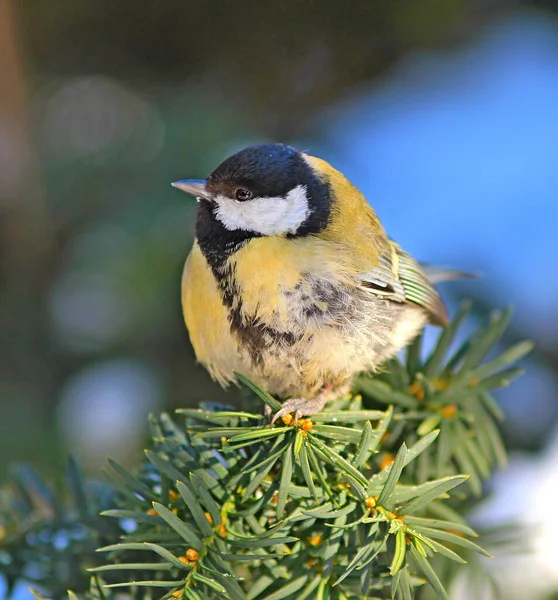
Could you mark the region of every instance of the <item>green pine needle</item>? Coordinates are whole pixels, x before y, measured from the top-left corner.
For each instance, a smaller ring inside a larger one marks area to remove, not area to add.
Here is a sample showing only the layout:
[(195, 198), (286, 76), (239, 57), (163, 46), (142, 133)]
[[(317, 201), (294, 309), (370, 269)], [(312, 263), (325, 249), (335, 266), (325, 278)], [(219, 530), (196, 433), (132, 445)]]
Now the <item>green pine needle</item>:
[(57, 548), (28, 531), (63, 531), (80, 526), (85, 533), (70, 542), (72, 582), (83, 582), (70, 593), (70, 600), (115, 600), (122, 587), (132, 600), (159, 598), (257, 600), (386, 598), (412, 600), (425, 581), (439, 599), (447, 598), (453, 569), (437, 570), (441, 560), (459, 566), (478, 553), (491, 556), (472, 539), (477, 535), (462, 519), (473, 495), (483, 495), (483, 484), (507, 459), (498, 426), (503, 414), (490, 392), (507, 384), (522, 371), (514, 365), (531, 351), (531, 342), (521, 342), (483, 363), (486, 356), (494, 353), (509, 321), (509, 312), (493, 314), (489, 323), (453, 349), (470, 306), (465, 305), (452, 324), (441, 332), (436, 345), (425, 361), (422, 337), (409, 346), (405, 360), (393, 359), (381, 375), (360, 376), (355, 382), (353, 395), (332, 401), (318, 416), (272, 427), (264, 414), (262, 403), (275, 413), (282, 404), (241, 374), (236, 378), (253, 393), (252, 404), (243, 411), (211, 405), (177, 411), (176, 421), (165, 415), (150, 418), (151, 444), (145, 459), (133, 473), (109, 460), (111, 485), (104, 488), (103, 503), (87, 487), (73, 462), (68, 470), (68, 499), (61, 500), (29, 469), (16, 470), (10, 485), (0, 491), (0, 549), (20, 571), (7, 571), (8, 582), (13, 586), (27, 565), (42, 564), (44, 569), (33, 583), (47, 591), (39, 598), (65, 597), (69, 582), (57, 581)]

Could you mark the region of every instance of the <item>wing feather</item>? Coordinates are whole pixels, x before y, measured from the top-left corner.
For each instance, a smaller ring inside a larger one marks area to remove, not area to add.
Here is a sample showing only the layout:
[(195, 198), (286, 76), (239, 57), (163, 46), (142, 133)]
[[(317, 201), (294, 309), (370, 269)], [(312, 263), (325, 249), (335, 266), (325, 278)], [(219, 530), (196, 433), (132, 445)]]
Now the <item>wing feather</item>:
[(378, 266), (371, 272), (360, 275), (362, 285), (378, 295), (399, 303), (412, 303), (422, 307), (428, 312), (431, 323), (442, 326), (448, 325), (449, 319), (447, 310), (440, 296), (424, 270), (419, 263), (396, 244), (390, 240), (386, 249), (380, 256)]

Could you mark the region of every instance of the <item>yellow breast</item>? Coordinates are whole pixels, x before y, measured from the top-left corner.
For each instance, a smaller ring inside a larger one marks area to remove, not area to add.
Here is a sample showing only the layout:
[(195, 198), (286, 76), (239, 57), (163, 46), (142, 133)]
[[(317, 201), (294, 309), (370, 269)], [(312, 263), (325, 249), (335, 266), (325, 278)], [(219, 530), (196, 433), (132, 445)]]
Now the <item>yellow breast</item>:
[(185, 264), (182, 281), (182, 305), (185, 320), (197, 359), (208, 368), (212, 376), (224, 385), (233, 380), (232, 371), (240, 369), (241, 361), (235, 341), (231, 336), (227, 310), (223, 304), (217, 283), (197, 243), (196, 242)]

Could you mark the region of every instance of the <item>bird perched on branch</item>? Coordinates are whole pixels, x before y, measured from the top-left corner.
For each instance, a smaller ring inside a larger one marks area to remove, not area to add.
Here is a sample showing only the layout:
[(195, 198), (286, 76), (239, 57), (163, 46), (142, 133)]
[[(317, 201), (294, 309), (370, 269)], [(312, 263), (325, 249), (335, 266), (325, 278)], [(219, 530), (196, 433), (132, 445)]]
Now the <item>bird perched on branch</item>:
[(196, 357), (224, 387), (235, 379), (234, 371), (244, 374), (284, 402), (273, 420), (294, 412), (295, 418), (320, 412), (330, 396), (344, 391), (356, 373), (376, 368), (415, 338), (427, 322), (443, 326), (449, 321), (446, 309), (432, 283), (459, 277), (460, 273), (436, 270), (431, 274), (387, 236), (384, 228), (361, 192), (327, 162), (280, 143), (248, 147), (225, 160), (206, 180), (182, 180), (172, 185), (199, 199), (195, 244), (185, 266), (182, 284), (182, 300), (184, 315)]

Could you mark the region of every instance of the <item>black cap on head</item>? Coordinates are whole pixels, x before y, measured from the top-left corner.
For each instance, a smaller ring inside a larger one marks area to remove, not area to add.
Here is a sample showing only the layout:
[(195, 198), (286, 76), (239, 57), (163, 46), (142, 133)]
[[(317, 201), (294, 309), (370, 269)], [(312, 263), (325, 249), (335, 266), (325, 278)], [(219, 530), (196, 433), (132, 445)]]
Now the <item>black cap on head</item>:
[(297, 236), (320, 232), (326, 225), (329, 217), (330, 197), (329, 185), (325, 183), (316, 175), (299, 150), (291, 146), (278, 143), (273, 143), (248, 147), (229, 157), (214, 170), (207, 180), (207, 190), (212, 194), (234, 198), (236, 188), (244, 188), (252, 192), (253, 197), (284, 197), (297, 186), (305, 186), (311, 213), (306, 221), (297, 232)]
[(252, 191), (255, 197), (274, 197), (283, 196), (307, 178), (309, 167), (297, 149), (281, 144), (264, 144), (243, 149), (225, 160), (217, 167), (209, 177), (207, 185), (208, 190), (215, 194), (231, 195), (230, 190), (239, 187), (244, 187)]

